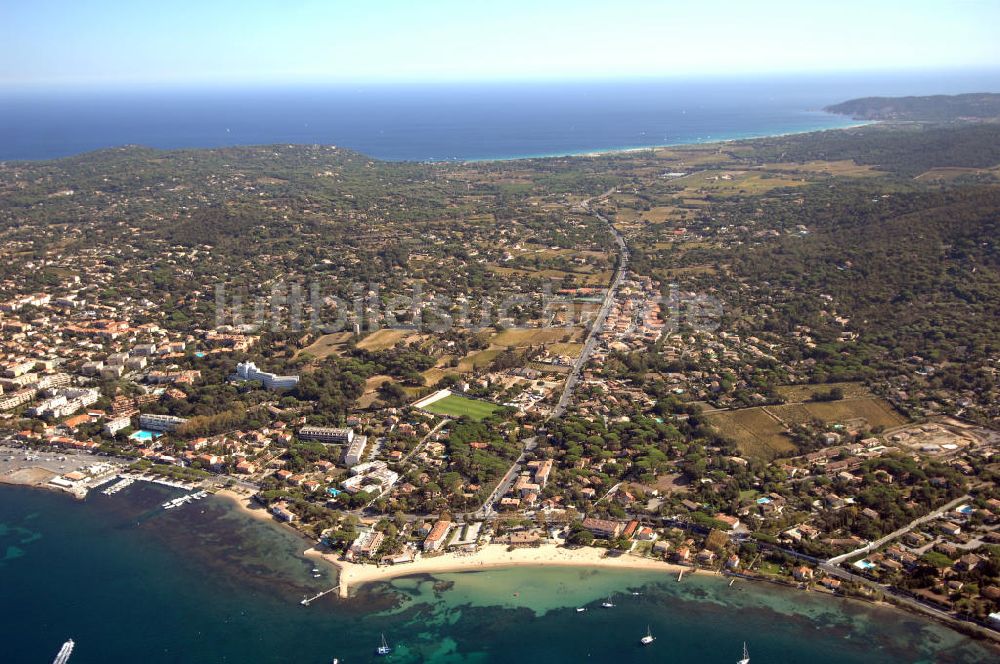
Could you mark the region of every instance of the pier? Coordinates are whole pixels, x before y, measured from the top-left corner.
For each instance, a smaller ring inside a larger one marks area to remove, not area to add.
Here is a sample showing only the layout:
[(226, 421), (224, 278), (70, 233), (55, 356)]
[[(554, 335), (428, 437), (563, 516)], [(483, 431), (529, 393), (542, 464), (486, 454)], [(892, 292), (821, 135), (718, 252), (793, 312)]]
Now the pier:
[(334, 587), (327, 590), (322, 591), (315, 595), (304, 599), (299, 603), (304, 606), (308, 606), (314, 601), (328, 594), (340, 590), (340, 584)]

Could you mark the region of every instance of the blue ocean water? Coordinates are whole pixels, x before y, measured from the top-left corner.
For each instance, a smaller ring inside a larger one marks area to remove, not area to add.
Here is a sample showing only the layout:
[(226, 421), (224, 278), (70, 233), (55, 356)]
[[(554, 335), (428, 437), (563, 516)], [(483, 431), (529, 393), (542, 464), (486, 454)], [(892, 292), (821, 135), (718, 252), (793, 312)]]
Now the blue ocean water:
[(282, 87), (209, 89), (67, 90), (0, 90), (0, 160), (54, 158), (106, 147), (137, 144), (160, 148), (184, 148), (277, 143), (330, 144), (351, 148), (383, 160), (496, 159), (570, 154), (670, 144), (694, 143), (840, 127), (852, 123), (849, 119), (820, 112), (824, 106), (859, 96), (1000, 91), (1000, 73), (933, 74), (797, 77), (745, 79), (593, 81), (589, 82)]
[[(145, 664), (323, 664), (338, 656), (341, 662), (460, 663), (674, 662), (680, 664), (733, 664), (748, 641), (753, 664), (978, 664), (995, 660), (996, 652), (943, 626), (893, 609), (742, 580), (730, 588), (727, 578), (713, 575), (685, 576), (683, 583), (662, 572), (572, 568), (522, 568), (407, 577), (362, 588), (349, 601), (327, 596), (304, 608), (299, 599), (337, 583), (331, 570), (315, 580), (301, 551), (309, 544), (286, 527), (260, 521), (216, 497), (167, 512), (159, 503), (177, 492), (140, 482), (114, 496), (91, 495), (84, 503), (48, 491), (0, 486), (0, 663), (17, 664), (49, 663), (67, 637), (77, 642), (70, 664), (138, 662)], [(376, 658), (373, 652), (383, 632), (395, 649), (390, 658)], [(657, 638), (652, 647), (638, 645), (648, 626)], [(616, 608), (601, 609), (600, 601), (614, 593)]]

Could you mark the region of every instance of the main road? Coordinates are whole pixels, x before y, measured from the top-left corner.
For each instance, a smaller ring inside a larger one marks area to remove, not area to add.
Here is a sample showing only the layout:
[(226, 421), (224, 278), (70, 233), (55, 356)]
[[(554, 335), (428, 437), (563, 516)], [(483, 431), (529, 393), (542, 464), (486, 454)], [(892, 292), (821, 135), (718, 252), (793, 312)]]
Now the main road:
[(842, 562), (856, 556), (876, 550), (893, 540), (908, 532), (917, 526), (940, 517), (945, 513), (964, 502), (972, 499), (969, 495), (964, 495), (955, 499), (925, 515), (914, 520), (908, 524), (879, 539), (850, 552), (833, 557), (826, 561), (826, 565), (837, 566)]
[[(626, 274), (629, 257), (628, 249), (623, 236), (611, 222), (598, 212), (591, 213), (607, 226), (618, 246), (619, 256), (618, 265), (601, 306), (590, 328), (582, 350), (571, 369), (557, 404), (545, 420), (549, 421), (564, 414), (573, 396), (584, 367), (590, 359), (614, 302), (618, 290)], [(529, 452), (533, 450), (537, 444), (537, 437), (533, 436), (523, 441), (524, 449), (477, 512), (476, 517), (485, 519), (489, 518), (496, 513), (496, 504), (508, 491), (519, 474)], [(603, 198), (613, 193), (616, 189), (611, 189), (599, 196), (589, 198), (580, 202), (576, 209), (583, 212), (589, 211), (589, 202), (595, 198)]]
[[(583, 370), (596, 347), (599, 335), (603, 331), (607, 318), (614, 303), (616, 294), (626, 274), (629, 258), (629, 252), (623, 236), (611, 222), (598, 212), (593, 212), (594, 216), (607, 225), (618, 247), (619, 253), (618, 266), (599, 311), (590, 328), (582, 350), (572, 367), (559, 400), (547, 419), (551, 420), (564, 414), (576, 388)], [(585, 199), (579, 207), (585, 211), (591, 199)], [(607, 196), (615, 190), (611, 190), (601, 196)]]

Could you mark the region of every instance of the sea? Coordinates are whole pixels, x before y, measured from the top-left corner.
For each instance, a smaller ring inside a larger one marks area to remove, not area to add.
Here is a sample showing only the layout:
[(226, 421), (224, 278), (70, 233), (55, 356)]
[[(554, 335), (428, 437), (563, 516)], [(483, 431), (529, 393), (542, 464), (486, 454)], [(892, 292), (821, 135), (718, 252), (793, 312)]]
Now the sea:
[[(320, 579), (312, 578), (313, 563), (301, 554), (310, 544), (285, 526), (255, 519), (226, 499), (215, 497), (167, 511), (159, 505), (178, 491), (138, 482), (112, 497), (94, 493), (84, 501), (40, 489), (0, 486), (0, 660), (5, 664), (50, 663), (66, 638), (76, 640), (70, 664), (145, 663), (329, 664), (335, 656), (341, 662), (544, 663), (594, 662), (706, 664), (735, 664), (746, 641), (753, 664), (983, 663), (997, 660), (997, 651), (934, 622), (891, 608), (742, 580), (730, 587), (726, 578), (711, 575), (677, 577), (650, 571), (528, 567), (406, 577), (361, 587), (357, 595), (344, 601), (331, 594), (305, 607), (299, 600), (336, 584), (335, 571), (323, 566)], [(394, 650), (387, 659), (373, 654), (383, 635)], [(649, 647), (638, 644), (648, 628), (657, 639)], [(612, 610), (599, 606), (610, 595), (616, 605)]]
[(323, 144), (347, 147), (382, 160), (483, 160), (566, 155), (667, 145), (699, 143), (838, 128), (854, 124), (853, 120), (821, 111), (827, 105), (868, 95), (910, 95), (1000, 91), (1000, 72), (994, 71), (880, 73), (814, 76), (733, 77), (472, 83), (231, 86), (222, 88), (148, 85), (128, 88), (0, 88), (0, 160), (40, 160), (66, 156), (103, 148), (134, 144), (166, 149), (272, 144)]

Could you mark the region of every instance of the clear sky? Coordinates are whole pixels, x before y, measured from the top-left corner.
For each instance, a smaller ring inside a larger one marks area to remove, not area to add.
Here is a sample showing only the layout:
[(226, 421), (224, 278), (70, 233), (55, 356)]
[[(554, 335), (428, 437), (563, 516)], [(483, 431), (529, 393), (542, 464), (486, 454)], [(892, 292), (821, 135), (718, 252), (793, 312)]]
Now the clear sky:
[(1000, 0), (533, 0), (43, 0), (0, 0), (0, 85), (119, 85), (150, 84), (477, 80), (641, 76), (686, 76), (843, 71), (1000, 68)]

